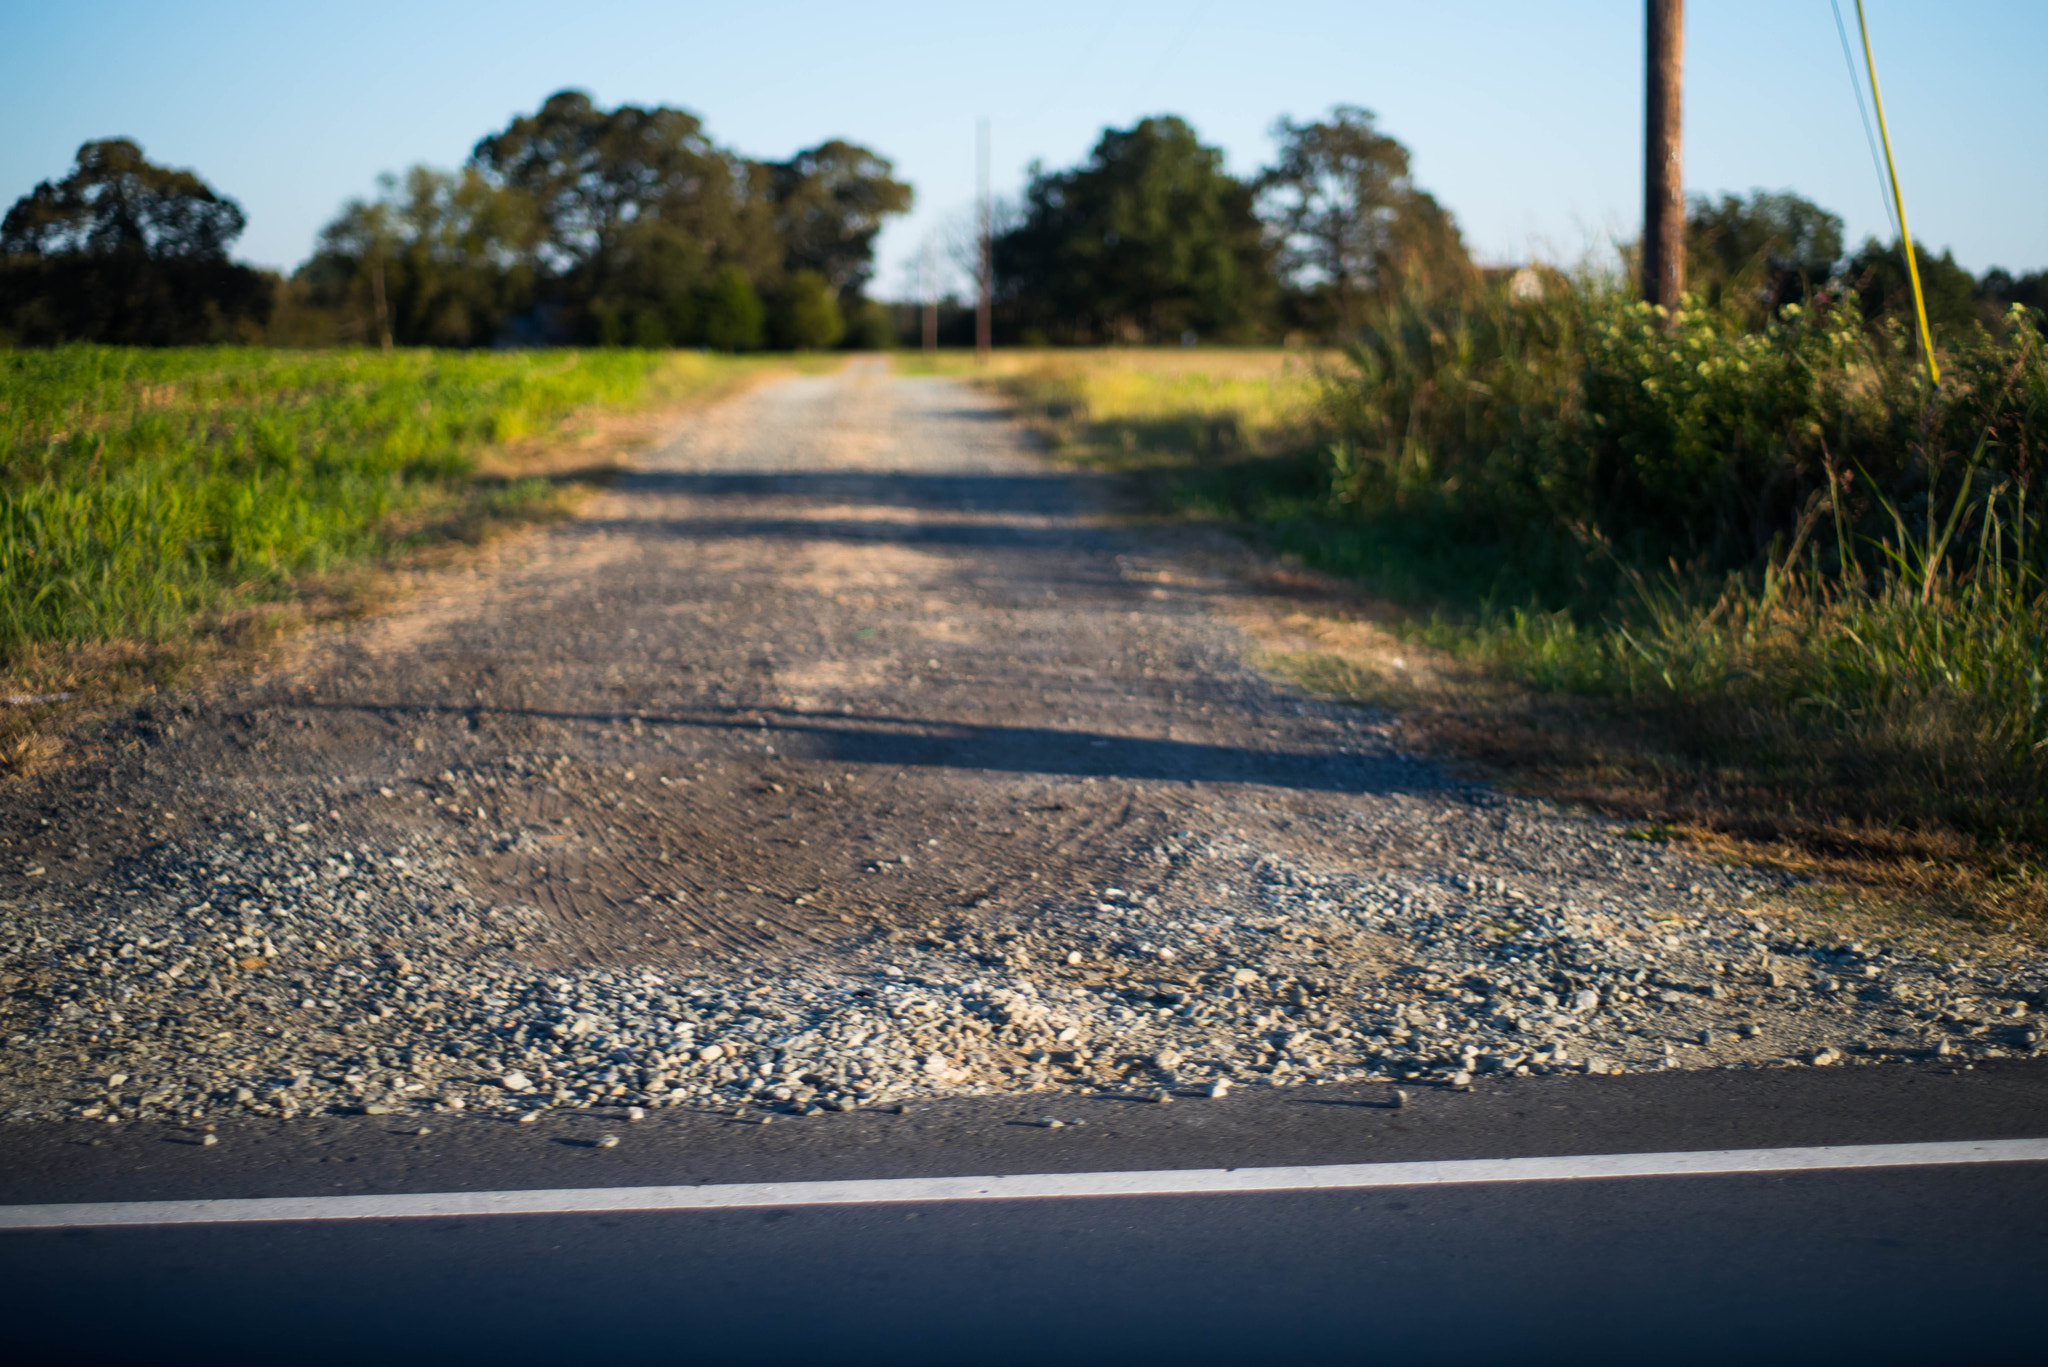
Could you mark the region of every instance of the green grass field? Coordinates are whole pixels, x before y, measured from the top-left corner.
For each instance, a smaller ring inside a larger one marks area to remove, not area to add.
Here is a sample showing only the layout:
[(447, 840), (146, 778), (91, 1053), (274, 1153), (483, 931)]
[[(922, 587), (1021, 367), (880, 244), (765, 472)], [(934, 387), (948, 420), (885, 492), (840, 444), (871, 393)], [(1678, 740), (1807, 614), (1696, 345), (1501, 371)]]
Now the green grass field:
[(302, 580), (372, 561), (421, 538), (424, 529), (494, 506), (510, 512), (546, 499), (546, 485), (532, 481), (474, 481), (480, 457), (494, 449), (544, 437), (581, 412), (639, 406), (718, 385), (738, 364), (707, 356), (633, 351), (328, 353), (237, 349), (72, 348), (0, 353), (0, 667), (17, 664), (40, 648), (102, 642), (163, 642), (192, 632), (230, 606), (289, 595)]

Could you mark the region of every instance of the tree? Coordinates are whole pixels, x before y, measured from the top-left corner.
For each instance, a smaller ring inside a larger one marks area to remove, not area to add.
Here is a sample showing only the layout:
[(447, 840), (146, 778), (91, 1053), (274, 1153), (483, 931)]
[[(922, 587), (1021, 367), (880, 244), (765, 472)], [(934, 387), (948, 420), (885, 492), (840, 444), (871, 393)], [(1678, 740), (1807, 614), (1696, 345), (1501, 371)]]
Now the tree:
[(746, 351), (764, 345), (771, 301), (776, 334), (800, 346), (827, 345), (843, 331), (845, 307), (869, 277), (875, 237), (884, 218), (908, 206), (910, 193), (880, 155), (842, 140), (823, 143), (781, 164), (751, 161), (713, 143), (696, 115), (670, 106), (601, 108), (580, 91), (563, 91), (480, 142), (459, 174), (417, 167), (400, 178), (384, 177), (374, 199), (349, 202), (322, 233), (320, 249), (292, 283), (293, 336), (326, 327), (341, 338), (431, 345), (580, 342), (651, 347), (701, 344)]
[(246, 227), (245, 215), (233, 201), (220, 197), (194, 173), (149, 163), (136, 143), (122, 138), (82, 144), (71, 173), (58, 183), (42, 182), (12, 207), (0, 227), (0, 251), (8, 255), (65, 256), (140, 256), (159, 261), (214, 261), (226, 259), (228, 246)]
[(692, 344), (700, 340), (702, 300), (711, 272), (709, 255), (700, 243), (654, 218), (641, 220), (622, 236), (621, 249), (606, 278), (599, 283), (588, 303), (589, 315), (596, 325), (591, 339), (605, 345), (663, 346)]
[(1265, 320), (1271, 280), (1251, 188), (1224, 171), (1222, 152), (1200, 143), (1192, 127), (1175, 116), (1146, 118), (1128, 130), (1106, 129), (1084, 165), (1053, 173), (1034, 164), (1018, 222), (993, 243), (999, 307), (1008, 326), (1065, 341), (1153, 341), (1193, 334), (1236, 337), (1257, 334)]
[[(1886, 244), (1868, 238), (1841, 271), (1846, 287), (1855, 294), (1866, 320), (1898, 319), (1910, 334), (1916, 331), (1915, 308), (1909, 277), (1898, 242)], [(1920, 243), (1913, 244), (1930, 328), (1937, 339), (1960, 332), (1986, 319), (1977, 299), (1977, 281), (1957, 263), (1947, 248), (1938, 259)]]
[(1760, 321), (1788, 303), (1801, 301), (1831, 279), (1843, 255), (1843, 219), (1790, 191), (1773, 193), (1758, 189), (1745, 198), (1724, 193), (1718, 201), (1698, 195), (1690, 203), (1686, 226), (1688, 291), (1712, 306)]
[(758, 350), (765, 341), (765, 310), (758, 293), (745, 274), (732, 264), (720, 268), (705, 292), (702, 302), (701, 333), (704, 343), (714, 349), (729, 352)]
[(777, 299), (773, 315), (773, 338), (777, 346), (795, 350), (821, 350), (833, 347), (845, 333), (845, 323), (834, 291), (824, 276), (814, 270), (793, 271), (786, 279)]
[(887, 217), (907, 212), (913, 203), (913, 188), (893, 178), (893, 165), (886, 159), (859, 145), (835, 139), (801, 152), (788, 161), (769, 165), (777, 231), (782, 240), (786, 270), (816, 272), (838, 295), (855, 296), (863, 292), (873, 272), (874, 241)]
[(341, 339), (431, 346), (473, 346), (494, 341), (509, 318), (530, 304), (534, 277), (519, 248), (533, 236), (525, 201), (493, 186), (472, 167), (455, 174), (417, 165), (401, 176), (382, 175), (376, 200), (350, 200), (321, 233), (315, 255), (295, 276), (316, 306), (333, 310)]
[(1978, 284), (1978, 294), (1981, 302), (1990, 310), (2002, 316), (2014, 304), (2023, 305), (2033, 311), (2033, 322), (2038, 329), (2048, 330), (2048, 270), (2040, 270), (2017, 276), (2002, 268), (1994, 267), (1986, 271)]
[(263, 274), (230, 261), (227, 250), (245, 227), (245, 217), (234, 201), (218, 194), (193, 172), (154, 165), (133, 140), (109, 139), (81, 145), (71, 172), (58, 182), (44, 181), (14, 204), (0, 224), (0, 325), (23, 342), (48, 343), (77, 340), (156, 345), (211, 341), (254, 332), (269, 312), (272, 284)]
[(1353, 106), (1337, 106), (1321, 121), (1300, 124), (1283, 117), (1272, 130), (1280, 145), (1277, 163), (1259, 178), (1258, 193), (1282, 277), (1299, 296), (1320, 301), (1321, 311), (1338, 331), (1354, 330), (1371, 296), (1403, 290), (1431, 297), (1465, 285), (1474, 271), (1453, 216), (1412, 181), (1410, 153), (1400, 142), (1378, 129), (1373, 112)]
[(849, 350), (885, 351), (897, 346), (899, 338), (890, 306), (870, 298), (856, 298), (846, 311), (846, 325), (841, 344)]
[(573, 332), (592, 337), (611, 318), (631, 313), (669, 317), (671, 330), (678, 301), (714, 284), (714, 276), (728, 264), (741, 272), (755, 291), (780, 283), (784, 260), (769, 192), (770, 173), (711, 142), (697, 116), (673, 107), (600, 109), (581, 91), (563, 91), (476, 145), (471, 164), (491, 183), (530, 205), (532, 232), (520, 249)]

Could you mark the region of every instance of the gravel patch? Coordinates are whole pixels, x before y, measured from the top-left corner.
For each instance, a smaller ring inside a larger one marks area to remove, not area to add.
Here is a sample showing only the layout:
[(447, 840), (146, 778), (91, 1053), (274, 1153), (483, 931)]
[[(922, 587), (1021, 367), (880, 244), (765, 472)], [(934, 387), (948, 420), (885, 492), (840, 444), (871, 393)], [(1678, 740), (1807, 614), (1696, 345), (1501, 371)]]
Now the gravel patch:
[(165, 696), (108, 727), (103, 760), (0, 800), (0, 1116), (91, 1125), (353, 1111), (404, 1118), (463, 1109), (530, 1118), (554, 1108), (711, 1107), (824, 1115), (954, 1092), (1105, 1091), (1201, 1106), (1243, 1089), (1377, 1079), (1400, 1086), (1482, 1087), (1501, 1074), (1870, 1064), (1884, 1059), (2038, 1054), (2048, 965), (2037, 959), (1940, 963), (1893, 947), (1802, 939), (1775, 909), (1783, 879), (1705, 864), (1604, 822), (1462, 783), (1404, 752), (1389, 719), (1292, 695), (1244, 664), (1251, 645), (1225, 613), (1252, 590), (1216, 566), (1216, 538), (1119, 525), (1103, 482), (1045, 470), (986, 398), (941, 381), (897, 381), (870, 369), (767, 387), (711, 415), (573, 522), (521, 542), (503, 563), (441, 577), (402, 609), (302, 646), (299, 663), (203, 696)]
[(1363, 1080), (1482, 1087), (1490, 1076), (1698, 1067), (1845, 1066), (1939, 1055), (1958, 1061), (2041, 1053), (2046, 964), (1942, 964), (1875, 947), (1801, 940), (1743, 904), (1767, 900), (1776, 877), (1710, 867), (1538, 805), (1474, 794), (1449, 810), (1528, 851), (1564, 842), (1627, 866), (1627, 879), (1494, 878), (1318, 868), (1218, 835), (1185, 832), (1133, 857), (1128, 878), (1015, 918), (943, 918), (759, 972), (540, 968), (521, 960), (555, 934), (540, 910), (480, 900), (434, 843), (336, 849), (316, 836), (318, 819), (230, 821), (64, 906), (13, 904), (0, 913), (0, 951), (7, 965), (7, 1119), (109, 1123), (348, 1111), (374, 1114), (742, 1104), (809, 1114), (897, 1104), (926, 1095), (1060, 1089), (1219, 1098), (1231, 1089)]

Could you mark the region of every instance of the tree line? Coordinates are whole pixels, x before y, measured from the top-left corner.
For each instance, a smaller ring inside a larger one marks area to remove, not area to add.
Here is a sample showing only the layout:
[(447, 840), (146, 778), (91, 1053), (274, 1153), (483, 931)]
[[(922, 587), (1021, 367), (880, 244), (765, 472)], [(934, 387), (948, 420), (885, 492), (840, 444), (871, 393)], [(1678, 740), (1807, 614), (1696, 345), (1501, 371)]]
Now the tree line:
[(285, 344), (706, 346), (725, 351), (888, 344), (886, 313), (867, 297), (877, 235), (886, 218), (909, 209), (913, 194), (884, 156), (850, 141), (830, 139), (781, 162), (750, 159), (713, 141), (696, 115), (671, 106), (601, 108), (581, 91), (563, 91), (481, 140), (459, 170), (421, 166), (381, 178), (374, 197), (349, 201), (321, 231), (313, 257), (286, 279), (232, 263), (227, 250), (246, 222), (240, 208), (191, 173), (153, 165), (125, 138), (85, 144), (67, 177), (39, 185), (10, 210), (0, 230), (0, 331), (24, 345), (80, 340), (149, 344), (261, 339)]
[[(721, 350), (884, 346), (915, 337), (914, 317), (871, 298), (875, 240), (886, 219), (910, 208), (913, 190), (875, 150), (834, 138), (779, 162), (750, 159), (713, 141), (696, 115), (670, 106), (601, 108), (580, 91), (563, 91), (481, 140), (458, 170), (420, 166), (381, 179), (375, 196), (348, 202), (322, 231), (313, 257), (286, 279), (238, 264), (227, 253), (246, 223), (239, 207), (191, 172), (153, 165), (129, 139), (86, 143), (66, 177), (37, 185), (0, 222), (0, 342), (34, 345), (76, 340), (151, 344), (239, 340), (288, 344), (705, 346)], [(997, 340), (1015, 345), (1354, 338), (1390, 301), (1449, 300), (1498, 284), (1504, 271), (1475, 264), (1453, 214), (1413, 178), (1411, 153), (1363, 108), (1339, 105), (1315, 121), (1279, 120), (1271, 165), (1239, 177), (1185, 119), (1166, 114), (1105, 131), (1082, 163), (1053, 170), (1034, 162), (1020, 200), (999, 206), (990, 246)], [(1841, 218), (1792, 193), (1758, 192), (1693, 200), (1687, 230), (1689, 290), (1706, 306), (1758, 321), (1816, 293), (1853, 291), (1868, 317), (1898, 316), (1912, 306), (1899, 249), (1873, 239), (1847, 253)], [(2015, 301), (2048, 310), (2048, 272), (1968, 274), (1951, 256), (1915, 249), (1937, 331), (1993, 320)], [(958, 299), (941, 311), (946, 341), (966, 340), (972, 317)]]
[[(1274, 163), (1246, 177), (1233, 176), (1184, 119), (1164, 115), (1105, 132), (1081, 165), (1052, 171), (1034, 164), (1021, 203), (1005, 208), (992, 243), (997, 338), (1024, 343), (1160, 343), (1182, 338), (1253, 342), (1296, 334), (1324, 341), (1351, 338), (1394, 303), (1452, 303), (1513, 273), (1475, 265), (1452, 213), (1413, 180), (1410, 152), (1362, 108), (1339, 105), (1318, 121), (1279, 120)], [(1694, 197), (1687, 223), (1688, 289), (1701, 304), (1758, 325), (1785, 305), (1825, 293), (1852, 292), (1870, 320), (1911, 313), (1909, 284), (1898, 244), (1868, 240), (1852, 254), (1844, 250), (1843, 219), (1794, 193), (1757, 191), (1745, 196)], [(1916, 243), (1917, 262), (1937, 333), (1995, 322), (2015, 302), (2048, 311), (2048, 270), (2020, 276), (1995, 268), (1974, 278), (1945, 251), (1938, 258)]]
[(1454, 217), (1412, 179), (1410, 152), (1362, 108), (1341, 106), (1312, 123), (1282, 119), (1274, 128), (1280, 151), (1273, 165), (1247, 178), (1230, 174), (1219, 149), (1203, 144), (1189, 122), (1174, 116), (1147, 117), (1128, 129), (1107, 129), (1082, 164), (1052, 171), (1034, 163), (1020, 203), (1007, 209), (992, 242), (997, 334), (1015, 341), (1065, 343), (1167, 342), (1183, 338), (1256, 342), (1294, 332), (1333, 337), (1356, 329), (1375, 294), (1398, 288), (1450, 291), (1466, 286), (1477, 274)]

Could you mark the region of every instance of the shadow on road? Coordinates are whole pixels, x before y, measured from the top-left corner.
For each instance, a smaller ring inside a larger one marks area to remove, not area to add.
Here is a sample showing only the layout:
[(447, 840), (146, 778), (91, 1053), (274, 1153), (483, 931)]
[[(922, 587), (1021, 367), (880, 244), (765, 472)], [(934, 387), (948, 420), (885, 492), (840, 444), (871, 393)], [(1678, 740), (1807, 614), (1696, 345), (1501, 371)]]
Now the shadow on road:
[(458, 716), (476, 722), (495, 717), (606, 725), (634, 723), (653, 729), (669, 727), (741, 734), (760, 741), (782, 759), (883, 766), (944, 768), (1138, 780), (1243, 783), (1307, 791), (1379, 794), (1421, 792), (1445, 795), (1442, 781), (1395, 757), (1329, 752), (1263, 751), (1201, 742), (1124, 736), (1032, 726), (983, 725), (886, 716), (774, 714), (751, 708), (745, 716), (696, 716), (648, 712), (305, 700), (289, 705), (298, 710), (360, 713), (393, 722), (409, 717)]
[(1071, 515), (1099, 507), (1123, 485), (1115, 476), (1069, 472), (1039, 474), (917, 473), (874, 471), (760, 471), (682, 472), (642, 469), (620, 473), (613, 486), (618, 492), (708, 498), (765, 498), (805, 500), (828, 505), (863, 503), (880, 506), (1044, 515)]
[(738, 518), (734, 519), (607, 519), (594, 517), (579, 520), (565, 534), (599, 537), (622, 534), (646, 538), (664, 536), (689, 540), (766, 540), (804, 542), (831, 541), (853, 543), (1066, 551), (1115, 551), (1129, 539), (1121, 530), (1073, 524), (1037, 526), (998, 522), (904, 521), (877, 519)]

